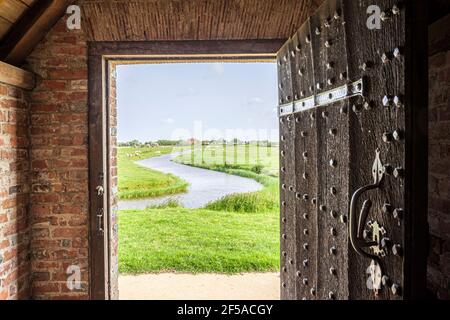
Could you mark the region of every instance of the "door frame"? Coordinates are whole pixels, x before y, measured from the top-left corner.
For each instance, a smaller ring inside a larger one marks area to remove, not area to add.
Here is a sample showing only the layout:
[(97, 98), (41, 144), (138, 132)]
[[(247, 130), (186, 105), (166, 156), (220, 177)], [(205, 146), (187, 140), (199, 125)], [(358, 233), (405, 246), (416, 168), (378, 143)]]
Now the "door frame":
[[(194, 62), (275, 62), (277, 53), (287, 39), (270, 39), (266, 40), (216, 40), (194, 41), (162, 41), (140, 42), (88, 42), (88, 98), (89, 114), (88, 118), (89, 128), (89, 251), (89, 298), (95, 300), (105, 300), (111, 298), (111, 289), (110, 282), (111, 276), (110, 253), (111, 233), (111, 192), (112, 186), (110, 176), (110, 138), (111, 134), (110, 117), (110, 76), (112, 68), (121, 64), (181, 63)], [(103, 193), (99, 195), (97, 186), (103, 187)], [(99, 220), (99, 215), (103, 212), (103, 221)], [(104, 231), (99, 231), (100, 226)]]

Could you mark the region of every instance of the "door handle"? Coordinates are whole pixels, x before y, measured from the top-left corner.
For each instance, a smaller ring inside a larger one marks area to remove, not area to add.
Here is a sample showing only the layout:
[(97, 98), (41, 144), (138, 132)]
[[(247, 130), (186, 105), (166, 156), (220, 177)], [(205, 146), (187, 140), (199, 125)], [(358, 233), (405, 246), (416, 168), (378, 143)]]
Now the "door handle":
[[(363, 233), (365, 228), (364, 228), (367, 222), (367, 217), (369, 213), (372, 206), (372, 204), (371, 200), (365, 200), (361, 209), (359, 216), (357, 231), (357, 239), (361, 239), (364, 238)], [(366, 242), (361, 246), (368, 247), (378, 244), (377, 242), (373, 241), (371, 242)]]
[(370, 200), (364, 201), (358, 219), (357, 216), (357, 204), (359, 199), (365, 192), (379, 188), (383, 179), (385, 171), (380, 159), (380, 154), (379, 150), (376, 150), (376, 155), (372, 170), (372, 174), (374, 181), (373, 183), (362, 187), (356, 190), (351, 197), (349, 219), (349, 235), (351, 244), (356, 253), (364, 257), (374, 260), (381, 266), (379, 257), (371, 254), (363, 250), (364, 248), (379, 244), (377, 242), (366, 241), (362, 236), (369, 212), (372, 204)]

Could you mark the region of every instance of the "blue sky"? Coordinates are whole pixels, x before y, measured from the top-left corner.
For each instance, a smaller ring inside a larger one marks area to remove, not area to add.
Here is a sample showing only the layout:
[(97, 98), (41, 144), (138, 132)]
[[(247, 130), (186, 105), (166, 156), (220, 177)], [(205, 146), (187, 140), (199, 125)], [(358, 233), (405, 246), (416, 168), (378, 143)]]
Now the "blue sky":
[(277, 99), (277, 72), (275, 63), (191, 63), (183, 64), (122, 65), (117, 67), (118, 130), (119, 142), (136, 139), (143, 141), (154, 141), (160, 139), (183, 139), (193, 137), (200, 139), (227, 139), (238, 138), (242, 140), (265, 139), (278, 140), (278, 124), (276, 111)]

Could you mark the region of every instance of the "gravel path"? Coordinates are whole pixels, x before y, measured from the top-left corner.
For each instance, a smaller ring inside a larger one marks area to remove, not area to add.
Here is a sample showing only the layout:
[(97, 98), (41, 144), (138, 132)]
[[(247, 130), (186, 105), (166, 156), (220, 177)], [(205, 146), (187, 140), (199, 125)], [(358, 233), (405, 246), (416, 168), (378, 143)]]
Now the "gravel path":
[(149, 274), (133, 276), (131, 275), (121, 275), (119, 278), (119, 295), (121, 300), (214, 300), (218, 299), (225, 300), (279, 300), (280, 296), (280, 279), (278, 273), (252, 273), (236, 275), (208, 274), (197, 274), (199, 275), (187, 274), (161, 273), (163, 274)]

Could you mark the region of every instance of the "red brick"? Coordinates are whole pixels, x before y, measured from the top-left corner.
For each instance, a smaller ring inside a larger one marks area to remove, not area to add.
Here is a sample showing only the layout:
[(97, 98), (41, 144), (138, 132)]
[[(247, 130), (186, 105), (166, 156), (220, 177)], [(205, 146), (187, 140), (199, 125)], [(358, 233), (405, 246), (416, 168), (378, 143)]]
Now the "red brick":
[(86, 55), (86, 47), (82, 46), (70, 45), (65, 45), (67, 46), (63, 46), (55, 47), (54, 50), (55, 54), (61, 55), (59, 54), (68, 55), (74, 55), (79, 56)]
[(66, 88), (67, 84), (67, 82), (66, 81), (52, 80), (45, 80), (41, 83), (39, 84), (38, 89), (41, 90), (63, 90)]
[(88, 223), (87, 217), (72, 217), (68, 222), (69, 226), (86, 226)]
[(32, 127), (31, 128), (31, 134), (34, 135), (57, 134), (61, 134), (61, 133), (57, 127), (49, 126), (34, 126)]
[(10, 244), (9, 240), (2, 240), (4, 241), (0, 241), (0, 250), (2, 250), (10, 246)]
[(7, 214), (0, 214), (0, 223), (3, 223), (8, 221), (8, 217)]
[(17, 257), (17, 248), (14, 248), (10, 250), (3, 253), (3, 262), (7, 262), (7, 261), (16, 257)]
[(56, 292), (56, 293), (60, 292), (60, 284), (46, 281), (42, 282), (33, 282), (32, 292), (34, 296), (35, 295), (50, 293)]
[(76, 44), (78, 39), (78, 37), (74, 36), (63, 36), (59, 37), (55, 37), (53, 41), (55, 42), (53, 43), (64, 44)]
[(32, 275), (32, 280), (35, 281), (46, 281), (50, 280), (50, 273), (48, 272), (33, 272)]
[(4, 100), (0, 100), (0, 107), (9, 108), (17, 108), (26, 109), (28, 106), (28, 104), (23, 101), (18, 100), (14, 99), (2, 99)]
[(54, 57), (52, 57), (48, 59), (43, 61), (44, 65), (52, 67), (68, 67), (69, 63), (66, 58)]
[(0, 300), (4, 300), (8, 299), (9, 295), (8, 291), (6, 290), (2, 291), (0, 291)]
[(58, 206), (58, 212), (61, 214), (68, 214), (77, 215), (85, 211), (84, 207), (80, 205), (70, 204), (62, 204)]
[[(33, 228), (32, 235), (33, 239), (44, 238), (44, 239), (48, 237), (49, 237), (50, 233), (49, 228)], [(34, 243), (33, 241), (33, 245), (35, 245)]]
[(0, 274), (5, 274), (11, 272), (11, 270), (13, 270), (14, 265), (12, 261), (8, 261), (10, 262), (7, 262), (0, 264)]
[(8, 119), (8, 115), (7, 111), (4, 111), (0, 110), (0, 122), (6, 122)]
[(8, 113), (8, 116), (7, 121), (10, 122), (15, 122), (19, 124), (24, 124), (28, 125), (27, 121), (28, 119), (28, 113), (26, 110), (16, 109), (10, 109)]
[(18, 269), (14, 269), (13, 271), (8, 274), (8, 276), (3, 280), (8, 284), (10, 284), (15, 280), (19, 278), (19, 271)]
[(47, 161), (43, 160), (34, 160), (33, 162), (32, 160), (31, 166), (33, 170), (43, 169), (47, 169), (49, 167)]
[(53, 70), (49, 72), (49, 78), (51, 79), (72, 80), (83, 79), (87, 78), (87, 71), (86, 69), (78, 70), (69, 70), (65, 69), (61, 69)]
[(55, 203), (59, 202), (60, 199), (60, 195), (58, 194), (32, 194), (31, 197), (31, 202), (36, 204), (41, 203)]
[(47, 103), (53, 99), (53, 93), (48, 91), (33, 91), (30, 96), (31, 100), (32, 103), (36, 103), (40, 102), (43, 103)]
[(32, 264), (33, 269), (36, 270), (48, 270), (59, 269), (60, 267), (60, 263), (52, 261), (34, 261)]
[(59, 101), (69, 101), (72, 103), (83, 101), (81, 102), (87, 101), (87, 93), (85, 92), (80, 92), (77, 91), (73, 92), (56, 92), (54, 95), (55, 99), (57, 99)]
[[(69, 30), (68, 30), (64, 19), (62, 19), (53, 27), (51, 35), (54, 37), (58, 37), (63, 36), (68, 34)], [(70, 31), (71, 34), (77, 32), (75, 31)]]
[(78, 256), (78, 251), (75, 249), (61, 249), (59, 250), (55, 250), (53, 253), (53, 258), (60, 261), (67, 260), (73, 260), (77, 258)]
[(84, 248), (88, 247), (88, 243), (87, 239), (77, 238), (72, 240), (72, 247), (75, 248)]
[(58, 114), (54, 115), (55, 121), (61, 122), (64, 123), (68, 123), (72, 122), (81, 123), (85, 125), (86, 125), (87, 121), (87, 114), (83, 114), (71, 113), (73, 114), (68, 113), (64, 113), (62, 114)]
[(0, 96), (6, 96), (8, 91), (8, 87), (5, 85), (0, 83)]
[(87, 235), (86, 228), (57, 228), (52, 232), (52, 236), (55, 237), (63, 238), (80, 237), (85, 236)]
[(40, 103), (32, 103), (30, 108), (32, 112), (57, 112), (61, 110), (61, 106), (56, 104)]
[(22, 99), (23, 97), (23, 91), (22, 89), (10, 86), (9, 88), (8, 86), (8, 96), (14, 98), (18, 99)]

